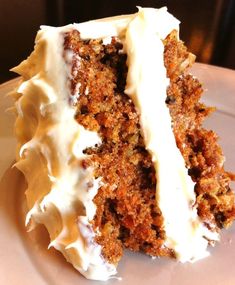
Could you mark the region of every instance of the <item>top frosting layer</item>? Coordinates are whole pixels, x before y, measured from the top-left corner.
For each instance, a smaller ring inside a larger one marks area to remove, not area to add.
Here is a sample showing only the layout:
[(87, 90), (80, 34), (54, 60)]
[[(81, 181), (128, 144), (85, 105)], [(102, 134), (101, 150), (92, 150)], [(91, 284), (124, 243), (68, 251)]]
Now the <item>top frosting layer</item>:
[(163, 56), (164, 48), (162, 40), (173, 30), (179, 30), (179, 21), (167, 12), (166, 8), (157, 9), (147, 8), (140, 8), (138, 13), (131, 15), (114, 17), (56, 28), (43, 26), (37, 35), (35, 50), (28, 59), (13, 70), (23, 76), (24, 81), (17, 91), (18, 95), (16, 106), (18, 113), (16, 124), (16, 131), (19, 143), (17, 167), (24, 173), (28, 182), (27, 199), (30, 210), (27, 216), (27, 223), (44, 223), (50, 234), (51, 241), (50, 245), (61, 251), (70, 263), (89, 279), (106, 280), (116, 272), (115, 266), (107, 263), (102, 257), (100, 246), (94, 242), (94, 233), (89, 223), (95, 215), (96, 208), (92, 200), (96, 194), (102, 182), (102, 178), (94, 179), (92, 168), (83, 169), (81, 163), (85, 156), (82, 151), (86, 148), (102, 142), (97, 134), (86, 130), (74, 120), (75, 110), (69, 103), (70, 93), (68, 84), (70, 73), (70, 64), (64, 60), (70, 58), (64, 54), (63, 45), (63, 34), (73, 29), (79, 30), (82, 39), (106, 39), (112, 36), (116, 36), (122, 41), (127, 57), (128, 70), (126, 92), (132, 99), (140, 115), (140, 122), (146, 147), (151, 154), (156, 171), (157, 181), (156, 198), (164, 218), (164, 223), (167, 239), (165, 245), (174, 250), (181, 261), (194, 260), (207, 255), (207, 241), (203, 236), (209, 236), (207, 231), (200, 222), (193, 204), (195, 200), (194, 185), (187, 173), (183, 159), (177, 147), (171, 126), (171, 120), (168, 108), (165, 103), (167, 87), (169, 83), (164, 65)]

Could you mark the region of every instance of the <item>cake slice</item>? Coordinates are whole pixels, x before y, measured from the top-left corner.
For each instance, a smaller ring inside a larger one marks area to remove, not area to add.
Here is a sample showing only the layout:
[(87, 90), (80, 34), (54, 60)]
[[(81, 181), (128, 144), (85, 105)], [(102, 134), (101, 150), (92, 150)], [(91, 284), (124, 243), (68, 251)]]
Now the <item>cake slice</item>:
[(37, 35), (35, 49), (29, 58), (13, 69), (22, 76), (22, 82), (16, 93), (16, 109), (18, 115), (15, 126), (18, 143), (16, 165), (24, 174), (28, 185), (26, 196), (29, 211), (26, 218), (26, 224), (31, 229), (38, 224), (44, 224), (49, 233), (51, 241), (50, 245), (62, 252), (66, 259), (88, 279), (106, 280), (116, 273), (116, 268), (125, 248), (146, 253), (151, 256), (163, 256), (175, 258), (183, 262), (197, 260), (208, 255), (207, 246), (218, 240), (220, 229), (229, 226), (235, 217), (234, 194), (229, 185), (231, 177), (223, 168), (224, 158), (215, 133), (202, 127), (203, 120), (214, 110), (199, 102), (203, 90), (199, 81), (188, 72), (188, 68), (193, 64), (195, 57), (189, 53), (179, 37), (179, 22), (165, 9), (139, 8), (138, 12), (132, 15), (114, 17), (56, 28), (43, 26)]

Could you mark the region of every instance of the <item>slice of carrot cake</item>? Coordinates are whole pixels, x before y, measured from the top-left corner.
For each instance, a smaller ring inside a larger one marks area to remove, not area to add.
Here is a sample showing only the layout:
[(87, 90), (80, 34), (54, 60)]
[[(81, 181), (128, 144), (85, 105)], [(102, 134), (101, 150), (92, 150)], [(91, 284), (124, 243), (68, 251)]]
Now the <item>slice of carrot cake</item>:
[(201, 83), (187, 71), (194, 61), (194, 57), (179, 39), (179, 22), (165, 9), (139, 8), (138, 12), (132, 15), (114, 17), (56, 28), (43, 25), (37, 35), (35, 49), (29, 58), (13, 69), (22, 76), (22, 82), (17, 91), (15, 104), (18, 116), (16, 122), (16, 134), (18, 141), (16, 166), (23, 172), (28, 184), (26, 195), (29, 210), (25, 222), (31, 229), (37, 224), (44, 224), (49, 232), (52, 246), (63, 253), (66, 259), (88, 279), (106, 280), (116, 273), (116, 268), (125, 248), (155, 256), (173, 257), (183, 262), (198, 260), (208, 255), (207, 246), (218, 240), (220, 229), (229, 226), (235, 217), (234, 194), (229, 185), (230, 177), (223, 167), (224, 158), (215, 133), (202, 127), (203, 120), (214, 110), (199, 102), (202, 91)]

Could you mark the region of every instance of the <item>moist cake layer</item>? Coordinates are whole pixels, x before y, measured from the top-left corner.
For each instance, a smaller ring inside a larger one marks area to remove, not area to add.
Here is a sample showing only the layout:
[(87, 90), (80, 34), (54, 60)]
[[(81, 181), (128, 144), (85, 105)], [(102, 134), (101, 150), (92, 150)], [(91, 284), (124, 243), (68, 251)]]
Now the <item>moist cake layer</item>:
[[(98, 228), (101, 233), (96, 239), (102, 246), (102, 253), (110, 262), (117, 262), (121, 256), (123, 245), (133, 250), (141, 250), (153, 256), (174, 256), (174, 252), (164, 245), (165, 236), (162, 213), (156, 204), (156, 176), (150, 154), (146, 151), (140, 129), (139, 116), (131, 100), (124, 92), (127, 71), (126, 60), (126, 55), (122, 53), (123, 46), (116, 38), (112, 38), (111, 43), (105, 46), (100, 40), (81, 41), (79, 32), (74, 30), (66, 35), (65, 42), (65, 48), (71, 50), (76, 54), (79, 66), (75, 58), (72, 69), (72, 74), (76, 74), (71, 81), (72, 93), (75, 86), (79, 85), (79, 93), (76, 120), (87, 129), (98, 132), (104, 142), (97, 148), (87, 149), (87, 153), (92, 154), (92, 159), (88, 162), (96, 165), (96, 177), (103, 177), (105, 185), (100, 188), (94, 200), (97, 206), (96, 216), (93, 222), (94, 230)], [(201, 218), (209, 229), (213, 229), (229, 225), (234, 218), (234, 196), (229, 187), (229, 176), (223, 169), (223, 156), (215, 134), (202, 128), (203, 119), (214, 110), (199, 102), (202, 91), (201, 84), (191, 75), (185, 71), (193, 62), (194, 58), (186, 49), (182, 42), (177, 39), (177, 32), (172, 32), (164, 42), (164, 60), (170, 82), (166, 99), (172, 118), (172, 124), (177, 144), (185, 160), (189, 173), (196, 185), (198, 212)], [(211, 192), (216, 182), (217, 186), (211, 194)], [(199, 157), (204, 159), (199, 165)], [(200, 149), (195, 145), (201, 144)], [(226, 206), (222, 203), (226, 200)], [(210, 163), (213, 167), (209, 168)]]
[[(175, 257), (183, 261), (195, 260), (208, 254), (206, 246), (216, 240), (219, 228), (228, 226), (234, 218), (234, 195), (229, 186), (230, 177), (223, 169), (224, 159), (215, 134), (202, 128), (203, 119), (213, 110), (199, 103), (202, 90), (200, 83), (186, 71), (194, 59), (178, 38), (178, 21), (164, 9), (142, 9), (135, 14), (57, 28), (45, 27), (38, 34), (34, 53), (15, 70), (25, 78), (16, 95), (18, 117), (16, 123), (19, 153), (16, 166), (25, 174), (29, 186), (26, 193), (29, 210), (26, 221), (31, 224), (43, 223), (49, 231), (52, 246), (61, 251), (69, 262), (89, 279), (106, 280), (116, 272), (116, 265), (123, 253), (124, 247), (137, 251), (143, 251), (150, 255)], [(142, 101), (144, 93), (151, 97)], [(170, 158), (166, 150), (173, 151)], [(163, 180), (168, 186), (160, 186)], [(182, 203), (183, 212), (178, 204)], [(173, 170), (180, 171), (180, 176)], [(155, 144), (150, 143), (153, 137)], [(158, 144), (165, 147), (160, 149)]]
[(99, 191), (94, 200), (97, 206), (96, 216), (94, 222), (94, 227), (99, 229), (102, 235), (97, 237), (97, 241), (103, 245), (103, 254), (112, 262), (118, 261), (122, 254), (122, 244), (134, 250), (143, 250), (153, 255), (173, 255), (172, 251), (163, 246), (165, 237), (162, 225), (162, 218), (161, 213), (157, 206), (155, 197), (156, 187), (155, 171), (150, 154), (146, 151), (139, 124), (139, 116), (132, 101), (124, 92), (127, 71), (126, 60), (126, 55), (121, 53), (123, 46), (114, 37), (109, 45), (104, 46), (101, 41), (81, 41), (77, 30), (66, 35), (65, 44), (66, 49), (72, 49), (78, 56), (79, 66), (75, 60), (72, 69), (72, 73), (77, 75), (71, 80), (71, 86), (79, 84), (79, 93), (76, 120), (86, 128), (93, 131), (97, 131), (102, 138), (102, 143), (98, 148), (89, 149), (85, 152), (92, 155), (90, 161), (95, 167), (96, 177), (103, 177), (104, 185)]

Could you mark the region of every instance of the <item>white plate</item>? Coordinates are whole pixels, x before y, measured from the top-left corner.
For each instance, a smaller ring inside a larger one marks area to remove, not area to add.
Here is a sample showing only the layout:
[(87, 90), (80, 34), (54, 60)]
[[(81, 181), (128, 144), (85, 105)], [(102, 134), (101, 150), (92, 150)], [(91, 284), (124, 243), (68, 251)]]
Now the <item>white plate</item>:
[[(42, 226), (30, 233), (26, 233), (24, 226), (24, 193), (25, 187), (23, 178), (17, 170), (9, 168), (14, 158), (15, 141), (13, 137), (13, 116), (3, 111), (12, 104), (10, 99), (4, 96), (17, 84), (17, 80), (12, 80), (0, 86), (0, 195), (0, 285), (7, 285), (32, 285), (53, 284), (57, 285), (68, 284), (77, 284), (82, 285), (92, 283), (83, 277), (69, 265), (61, 255), (53, 249), (47, 250), (49, 240), (46, 232)], [(127, 252), (118, 267), (118, 275), (122, 277), (122, 281), (112, 279), (104, 284), (153, 285), (197, 285), (235, 285), (235, 279), (235, 225), (222, 233), (221, 243), (210, 249), (211, 256), (194, 264), (181, 264), (175, 261), (163, 258), (153, 260), (145, 255)], [(216, 131), (221, 137), (220, 142), (227, 158), (226, 165), (227, 170), (235, 170), (235, 140), (234, 136), (235, 122), (235, 71), (201, 64), (196, 64), (192, 71), (204, 83), (204, 87), (208, 90), (205, 94), (203, 100), (217, 107), (218, 111), (207, 119), (206, 126)]]

